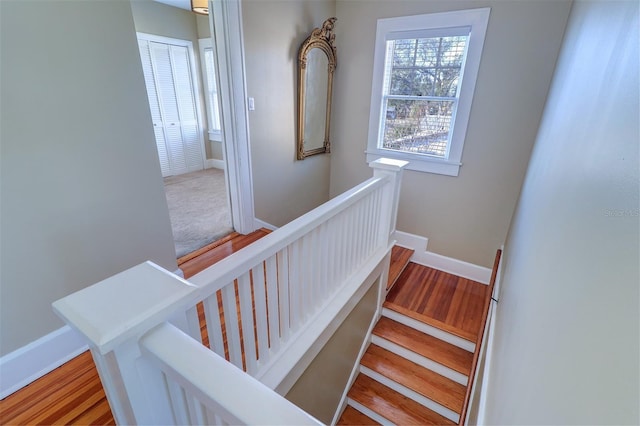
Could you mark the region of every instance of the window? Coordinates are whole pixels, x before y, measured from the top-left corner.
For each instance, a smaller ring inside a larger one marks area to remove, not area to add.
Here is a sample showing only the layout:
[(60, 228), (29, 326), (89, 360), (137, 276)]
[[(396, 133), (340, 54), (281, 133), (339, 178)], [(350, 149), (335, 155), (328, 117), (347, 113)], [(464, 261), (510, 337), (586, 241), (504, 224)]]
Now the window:
[(205, 89), (205, 100), (207, 111), (208, 136), (210, 141), (222, 141), (217, 85), (216, 80), (215, 61), (213, 48), (211, 39), (199, 39), (200, 55), (201, 64), (202, 64), (203, 81)]
[(489, 14), (489, 8), (478, 9), (378, 20), (375, 49), (374, 65), (367, 162), (385, 156), (409, 161), (408, 169), (454, 176), (458, 176), (466, 130)]

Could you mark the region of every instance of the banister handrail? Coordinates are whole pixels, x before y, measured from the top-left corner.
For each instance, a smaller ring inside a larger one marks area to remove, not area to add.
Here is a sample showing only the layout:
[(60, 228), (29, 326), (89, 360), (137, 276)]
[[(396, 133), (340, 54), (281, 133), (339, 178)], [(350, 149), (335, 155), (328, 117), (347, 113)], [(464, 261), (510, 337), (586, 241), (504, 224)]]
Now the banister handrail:
[[(394, 232), (402, 171), (407, 162), (381, 159), (369, 164), (374, 170), (373, 177), (201, 272), (187, 281), (150, 262), (139, 265), (55, 302), (53, 306), (57, 314), (87, 338), (115, 418), (118, 423), (203, 424), (208, 409), (215, 421), (255, 423), (256, 418), (246, 416), (235, 400), (228, 400), (209, 382), (213, 379), (205, 365), (229, 379), (246, 392), (256, 391), (263, 403), (279, 396), (263, 390), (262, 385), (285, 394), (367, 290), (374, 286), (378, 289), (378, 304), (381, 309), (391, 248), (390, 235)], [(314, 423), (315, 419), (294, 410), (290, 419), (283, 404), (273, 415), (273, 423)], [(201, 344), (201, 327), (206, 327), (210, 349)], [(197, 311), (196, 304), (203, 307), (202, 316)], [(260, 412), (260, 422), (268, 421)], [(249, 380), (241, 370), (254, 377)], [(256, 386), (255, 378), (263, 384)]]

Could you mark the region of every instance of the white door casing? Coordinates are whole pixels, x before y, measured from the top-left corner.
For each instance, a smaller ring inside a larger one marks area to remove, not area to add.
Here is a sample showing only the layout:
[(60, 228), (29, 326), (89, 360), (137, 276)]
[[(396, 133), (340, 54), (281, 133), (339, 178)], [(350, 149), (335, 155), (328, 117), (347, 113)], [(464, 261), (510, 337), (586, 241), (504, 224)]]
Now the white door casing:
[(225, 171), (229, 188), (232, 221), (234, 229), (241, 234), (247, 234), (257, 229), (255, 217), (252, 179), (247, 97), (245, 74), (241, 0), (209, 0), (209, 23), (215, 47), (215, 55), (218, 83), (220, 108), (222, 121), (223, 147), (226, 164)]

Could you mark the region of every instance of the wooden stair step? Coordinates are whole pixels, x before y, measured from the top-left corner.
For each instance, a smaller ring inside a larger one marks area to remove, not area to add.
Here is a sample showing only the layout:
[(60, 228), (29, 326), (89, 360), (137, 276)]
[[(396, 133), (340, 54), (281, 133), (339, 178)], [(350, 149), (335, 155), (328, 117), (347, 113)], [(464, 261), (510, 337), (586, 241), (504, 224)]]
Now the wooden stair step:
[(450, 420), (431, 410), (370, 378), (363, 374), (359, 374), (348, 395), (350, 399), (366, 407), (381, 416), (398, 425), (452, 425), (456, 424)]
[(361, 360), (362, 365), (443, 406), (453, 411), (459, 415), (462, 409), (466, 391), (466, 387), (376, 345), (371, 344)]
[(477, 335), (450, 325), (438, 320), (425, 315), (423, 315), (412, 310), (386, 300), (382, 306), (413, 319), (441, 330), (448, 333), (466, 340), (475, 344), (477, 339)]
[(464, 375), (469, 376), (473, 359), (473, 353), (467, 351), (409, 327), (385, 317), (381, 317), (373, 330), (373, 334), (434, 361)]
[(391, 252), (391, 256), (389, 273), (387, 285), (386, 290), (389, 291), (403, 271), (409, 262), (414, 252), (414, 250), (399, 246), (394, 245)]
[(378, 423), (356, 409), (348, 405), (347, 405), (340, 418), (337, 423), (337, 425), (380, 425)]

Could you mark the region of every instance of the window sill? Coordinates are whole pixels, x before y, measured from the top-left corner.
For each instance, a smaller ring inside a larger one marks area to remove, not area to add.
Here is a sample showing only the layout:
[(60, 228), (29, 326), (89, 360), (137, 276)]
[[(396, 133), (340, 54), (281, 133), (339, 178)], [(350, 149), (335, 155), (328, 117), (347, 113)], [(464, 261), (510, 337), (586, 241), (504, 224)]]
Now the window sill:
[(367, 164), (380, 158), (388, 158), (404, 160), (409, 162), (405, 169), (421, 172), (439, 174), (449, 176), (458, 176), (462, 163), (426, 157), (422, 159), (422, 156), (402, 153), (389, 150), (368, 151), (366, 152), (366, 158)]
[(208, 131), (208, 137), (209, 141), (216, 142), (222, 142), (222, 137), (221, 132)]

